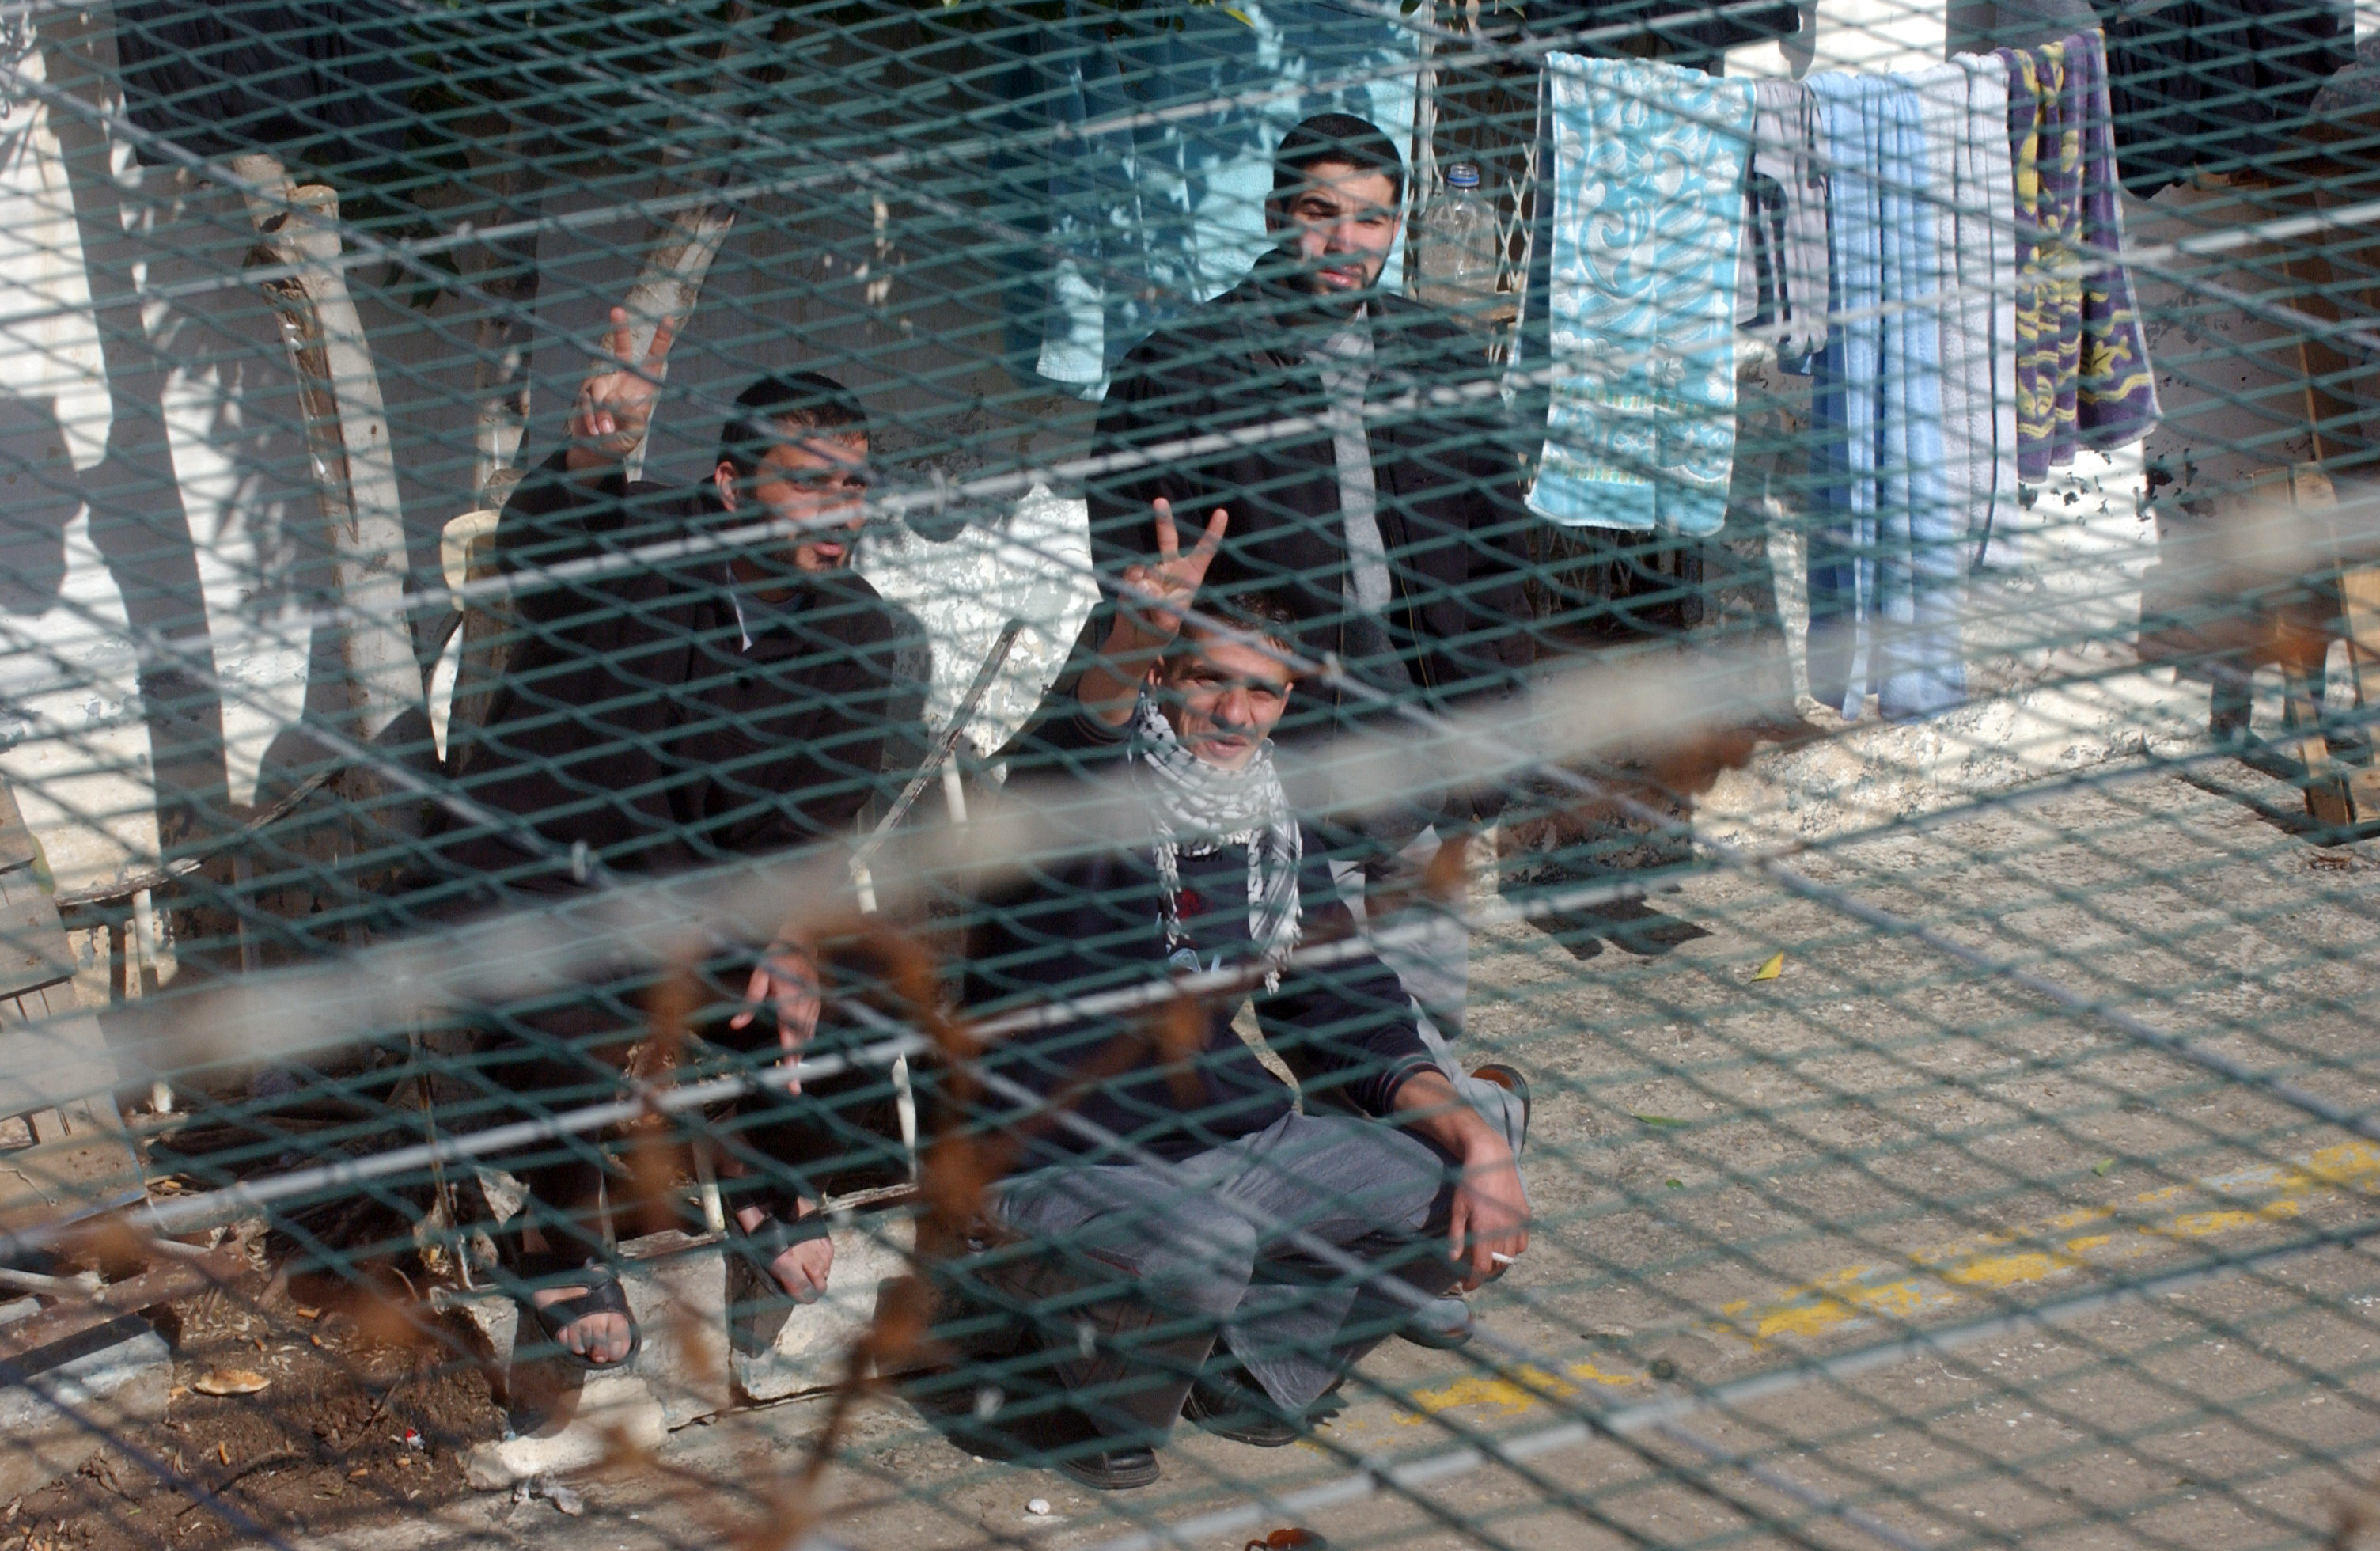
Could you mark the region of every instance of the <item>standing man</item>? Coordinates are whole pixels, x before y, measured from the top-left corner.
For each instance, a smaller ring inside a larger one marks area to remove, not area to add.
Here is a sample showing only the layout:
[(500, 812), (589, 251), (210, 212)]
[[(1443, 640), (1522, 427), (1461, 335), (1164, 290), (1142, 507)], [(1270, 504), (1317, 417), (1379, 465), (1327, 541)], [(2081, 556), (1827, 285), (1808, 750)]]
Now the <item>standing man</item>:
[[(645, 438), (674, 330), (665, 320), (641, 363), (633, 358), (626, 311), (613, 309), (611, 356), (591, 368), (571, 414), (568, 443), (518, 486), (499, 523), (497, 558), (510, 575), (722, 530), (769, 525), (766, 539), (524, 588), (517, 608), (521, 634), (461, 782), (470, 799), (533, 827), (548, 846), (532, 849), (503, 829), (450, 821), (435, 843), (447, 878), (422, 913), (452, 920), (494, 904), (588, 894), (596, 871), (656, 878), (788, 850), (844, 835), (881, 781), (881, 754), (903, 645), (894, 613), (850, 564), (868, 479), (868, 422), (842, 384), (809, 371), (763, 377), (738, 396), (710, 476), (687, 491), (626, 479), (624, 460)], [(597, 1206), (601, 1168), (592, 1139), (571, 1138), (506, 1164), (529, 1188), (508, 1266), (525, 1311), (567, 1356), (590, 1368), (626, 1363), (638, 1345), (624, 1295), (605, 1259)], [(570, 995), (485, 1011), (495, 1045), (481, 1072), (492, 1091), (530, 1113), (602, 1099), (616, 1092), (620, 1057), (644, 1031), (649, 970), (625, 963), (596, 974)], [(783, 940), (723, 968), (744, 990), (745, 1009), (699, 1029), (713, 1041), (795, 1053), (814, 1033), (820, 1008), (816, 971), (805, 948)], [(786, 1185), (736, 1209), (750, 1251), (790, 1295), (810, 1299), (824, 1290), (832, 1254), (802, 1190)], [(836, 1150), (815, 1108), (763, 1117), (740, 1141), (796, 1175)]]
[[(1254, 589), (1282, 599), (1294, 617), (1293, 646), (1314, 660), (1335, 654), (1350, 674), (1397, 697), (1439, 709), (1515, 692), (1533, 657), (1532, 612), (1524, 590), (1528, 516), (1481, 338), (1384, 283), (1384, 268), (1401, 233), (1404, 169), (1393, 141), (1366, 119), (1331, 113), (1303, 121), (1278, 146), (1266, 222), (1277, 243), (1242, 284), (1141, 343), (1122, 363), (1099, 419), (1097, 454), (1147, 458), (1089, 490), (1094, 555), (1107, 577), (1156, 549), (1149, 503), (1161, 496), (1184, 512), (1228, 508), (1232, 526), (1207, 586), (1219, 600)], [(1369, 913), (1413, 897), (1439, 843), (1464, 844), (1466, 825), (1493, 812), (1493, 795), (1423, 790), (1367, 805), (1352, 792), (1293, 792), (1300, 806), (1338, 809), (1326, 831), (1343, 873), (1360, 870)], [(1439, 1032), (1458, 1033), (1467, 990), (1467, 939), (1458, 924), (1444, 920), (1421, 950), (1394, 955), (1401, 978)], [(1318, 711), (1284, 738), (1305, 752), (1362, 723), (1368, 708), (1323, 685), (1308, 685), (1304, 703)], [(1230, 449), (1178, 455), (1168, 444), (1230, 430), (1252, 434)]]

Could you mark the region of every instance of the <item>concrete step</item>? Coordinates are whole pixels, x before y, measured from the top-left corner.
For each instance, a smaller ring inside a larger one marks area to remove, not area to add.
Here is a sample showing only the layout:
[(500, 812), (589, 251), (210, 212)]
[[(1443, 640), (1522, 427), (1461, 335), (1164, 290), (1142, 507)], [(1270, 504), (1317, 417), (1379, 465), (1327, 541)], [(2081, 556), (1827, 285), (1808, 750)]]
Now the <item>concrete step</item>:
[(826, 1297), (799, 1305), (731, 1264), (724, 1239), (670, 1231), (621, 1243), (618, 1272), (643, 1345), (625, 1372), (588, 1374), (557, 1358), (514, 1358), (524, 1316), (510, 1299), (497, 1292), (433, 1292), (432, 1307), (458, 1315), (497, 1383), (515, 1433), (503, 1440), (477, 1445), (466, 1457), (467, 1476), (475, 1487), (491, 1490), (595, 1467), (623, 1443), (647, 1448), (670, 1432), (742, 1403), (766, 1403), (829, 1387), (842, 1378), (848, 1344), (868, 1327), (882, 1280), (907, 1272), (915, 1234), (907, 1219), (880, 1218), (832, 1231), (834, 1259)]
[[(173, 1357), (164, 1339), (136, 1315), (128, 1315), (41, 1348), (13, 1362), (0, 1377), (0, 1499), (11, 1500), (33, 1492), (77, 1469), (96, 1453), (106, 1437), (164, 1416), (173, 1381)], [(32, 1299), (0, 1306), (0, 1320), (32, 1312)]]

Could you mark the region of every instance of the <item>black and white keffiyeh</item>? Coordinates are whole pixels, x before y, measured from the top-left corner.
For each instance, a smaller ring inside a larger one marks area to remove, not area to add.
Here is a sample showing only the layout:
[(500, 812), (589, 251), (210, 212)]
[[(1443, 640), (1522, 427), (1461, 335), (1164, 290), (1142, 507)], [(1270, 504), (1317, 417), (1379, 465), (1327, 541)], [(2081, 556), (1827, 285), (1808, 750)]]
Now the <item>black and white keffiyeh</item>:
[(1145, 774), (1154, 826), (1154, 854), (1161, 889), (1163, 922), (1169, 949), (1187, 941), (1181, 919), (1179, 858), (1183, 854), (1206, 855), (1231, 845), (1246, 846), (1249, 936), (1268, 966), (1267, 988), (1277, 989), (1281, 971), (1299, 940), (1301, 910), (1299, 878), (1303, 859), (1302, 835), (1276, 772), (1269, 742), (1238, 771), (1205, 763), (1183, 746), (1153, 700), (1144, 694), (1135, 708), (1130, 752), (1133, 764)]

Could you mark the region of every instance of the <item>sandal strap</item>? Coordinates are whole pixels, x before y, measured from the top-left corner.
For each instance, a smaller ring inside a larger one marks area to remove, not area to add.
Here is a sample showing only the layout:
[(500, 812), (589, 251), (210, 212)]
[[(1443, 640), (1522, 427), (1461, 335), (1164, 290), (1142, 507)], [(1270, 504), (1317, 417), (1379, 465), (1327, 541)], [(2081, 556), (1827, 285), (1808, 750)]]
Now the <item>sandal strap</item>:
[(745, 1236), (750, 1250), (765, 1263), (771, 1262), (792, 1246), (828, 1237), (832, 1230), (825, 1211), (816, 1211), (795, 1222), (772, 1215)]
[[(554, 1339), (577, 1321), (593, 1315), (616, 1314), (627, 1317), (633, 1327), (635, 1320), (622, 1284), (611, 1267), (599, 1261), (568, 1262), (565, 1257), (537, 1256), (538, 1265), (523, 1264), (518, 1276), (524, 1286), (515, 1300)], [(583, 1290), (540, 1304), (533, 1296), (536, 1291), (576, 1287)], [(549, 1264), (549, 1257), (563, 1264)]]
[(539, 1314), (559, 1327), (564, 1327), (593, 1315), (616, 1314), (634, 1319), (623, 1286), (616, 1278), (607, 1275), (598, 1278), (591, 1277), (584, 1283), (586, 1290), (576, 1295), (560, 1298), (538, 1307)]

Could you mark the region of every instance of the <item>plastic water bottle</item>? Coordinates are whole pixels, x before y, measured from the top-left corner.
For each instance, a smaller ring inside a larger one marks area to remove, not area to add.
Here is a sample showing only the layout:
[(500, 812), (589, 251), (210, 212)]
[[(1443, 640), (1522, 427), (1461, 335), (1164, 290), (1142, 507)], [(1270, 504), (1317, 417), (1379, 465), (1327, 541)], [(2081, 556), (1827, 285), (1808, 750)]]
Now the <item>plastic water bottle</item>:
[(1445, 185), (1424, 209), (1415, 238), (1419, 298), (1447, 310), (1475, 328), (1487, 328), (1496, 304), (1500, 247), (1493, 212), (1479, 194), (1480, 174), (1476, 164), (1454, 162), (1445, 169)]

